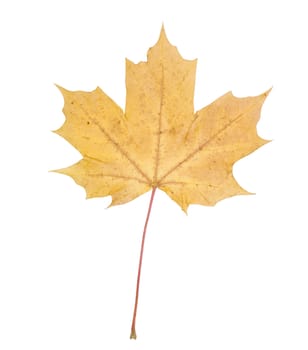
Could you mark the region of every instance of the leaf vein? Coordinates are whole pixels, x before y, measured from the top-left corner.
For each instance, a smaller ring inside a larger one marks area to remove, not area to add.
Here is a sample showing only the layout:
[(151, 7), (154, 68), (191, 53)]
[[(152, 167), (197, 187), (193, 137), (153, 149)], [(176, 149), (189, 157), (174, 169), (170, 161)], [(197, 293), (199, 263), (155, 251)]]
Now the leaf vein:
[(210, 143), (215, 139), (216, 139), (218, 135), (222, 133), (226, 130), (243, 117), (244, 113), (241, 113), (227, 124), (219, 130), (212, 136), (189, 154), (182, 160), (180, 161), (176, 164), (170, 169), (159, 179), (158, 184), (159, 185), (161, 185), (162, 181), (163, 180), (181, 166), (185, 163), (190, 161), (196, 154), (200, 152)]
[(95, 118), (91, 117), (87, 111), (79, 104), (80, 109), (84, 112), (87, 117), (95, 124), (108, 140), (111, 144), (113, 144), (116, 149), (127, 159), (142, 176), (144, 178), (145, 178), (147, 183), (151, 183), (151, 181), (149, 177), (145, 174), (135, 160), (132, 159), (125, 150), (121, 147), (119, 143), (111, 137), (111, 136), (99, 122)]

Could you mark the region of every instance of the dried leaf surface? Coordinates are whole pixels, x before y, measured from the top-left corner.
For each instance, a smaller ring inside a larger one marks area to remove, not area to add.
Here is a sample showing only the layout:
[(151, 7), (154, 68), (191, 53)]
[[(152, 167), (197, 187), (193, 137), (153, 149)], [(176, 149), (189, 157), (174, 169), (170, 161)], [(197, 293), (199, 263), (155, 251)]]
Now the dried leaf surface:
[(112, 196), (112, 205), (126, 203), (155, 187), (165, 191), (185, 212), (190, 204), (214, 205), (218, 201), (234, 195), (248, 194), (235, 180), (232, 173), (233, 163), (268, 142), (259, 137), (256, 130), (256, 125), (260, 117), (261, 106), (269, 92), (254, 97), (238, 98), (229, 92), (201, 110), (194, 112), (194, 95), (196, 60), (191, 61), (182, 59), (176, 48), (170, 44), (163, 28), (158, 43), (148, 51), (147, 62), (134, 63), (126, 60), (126, 87), (127, 91), (125, 112), (99, 88), (91, 92), (71, 91), (59, 87), (64, 97), (65, 104), (63, 109), (66, 119), (62, 127), (56, 132), (67, 140), (81, 153), (83, 158), (77, 163), (67, 168), (56, 171), (70, 176), (87, 191), (87, 198), (96, 197)]

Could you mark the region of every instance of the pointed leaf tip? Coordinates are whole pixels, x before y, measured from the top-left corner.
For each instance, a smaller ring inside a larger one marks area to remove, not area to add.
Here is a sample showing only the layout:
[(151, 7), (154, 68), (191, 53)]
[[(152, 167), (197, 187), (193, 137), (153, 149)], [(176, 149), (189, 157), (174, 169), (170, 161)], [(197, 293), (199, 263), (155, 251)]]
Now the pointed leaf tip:
[(66, 90), (58, 84), (55, 83), (54, 85), (61, 91), (64, 90)]
[(165, 28), (163, 22), (162, 24), (160, 34), (160, 36), (165, 35), (166, 36)]
[(54, 84), (59, 91), (60, 91), (63, 96), (64, 96), (64, 94), (68, 92), (68, 90), (57, 84)]
[(271, 88), (270, 88), (266, 91), (264, 93), (265, 98), (269, 95), (273, 88), (272, 86)]
[(170, 43), (167, 37), (164, 25), (163, 23), (161, 29), (160, 33), (158, 42), (159, 41), (165, 41), (169, 43), (170, 45)]

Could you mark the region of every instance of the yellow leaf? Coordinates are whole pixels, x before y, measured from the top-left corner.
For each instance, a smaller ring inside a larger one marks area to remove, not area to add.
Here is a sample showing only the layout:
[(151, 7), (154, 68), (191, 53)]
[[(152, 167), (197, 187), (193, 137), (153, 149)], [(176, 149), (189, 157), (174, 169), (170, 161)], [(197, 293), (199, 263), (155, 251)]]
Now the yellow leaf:
[(175, 47), (169, 44), (163, 27), (158, 42), (148, 51), (147, 62), (134, 63), (126, 60), (126, 87), (127, 91), (125, 112), (99, 88), (91, 92), (69, 91), (59, 87), (64, 97), (65, 104), (63, 110), (67, 120), (56, 132), (67, 140), (81, 153), (83, 158), (77, 163), (58, 172), (71, 176), (76, 182), (85, 188), (88, 198), (95, 197), (112, 196), (112, 205), (126, 203), (155, 187), (165, 191), (185, 212), (190, 204), (214, 205), (218, 201), (234, 195), (248, 194), (234, 179), (232, 171), (233, 163), (252, 152), (267, 142), (258, 136), (256, 129), (262, 105), (269, 91), (255, 97), (237, 98), (229, 92), (201, 110), (194, 112), (194, 95), (196, 60), (189, 61), (182, 58)]

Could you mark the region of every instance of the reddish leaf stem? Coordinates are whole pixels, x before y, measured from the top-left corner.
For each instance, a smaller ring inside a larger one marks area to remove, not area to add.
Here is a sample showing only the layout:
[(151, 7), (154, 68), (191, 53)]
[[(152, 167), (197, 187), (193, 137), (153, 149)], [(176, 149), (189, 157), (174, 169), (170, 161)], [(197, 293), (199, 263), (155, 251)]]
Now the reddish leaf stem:
[(137, 311), (139, 294), (140, 277), (141, 273), (142, 263), (143, 257), (144, 245), (147, 227), (151, 211), (153, 201), (154, 197), (157, 187), (153, 187), (152, 191), (149, 205), (145, 223), (143, 233), (141, 245), (140, 256), (139, 261), (138, 274), (137, 279), (136, 292), (134, 310), (132, 323), (131, 330), (130, 339), (136, 339), (137, 337), (135, 328)]

